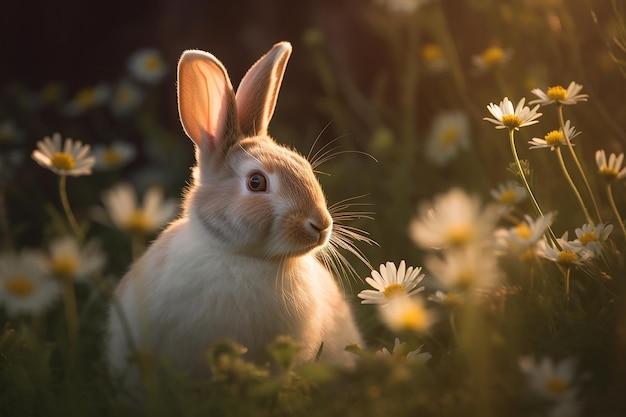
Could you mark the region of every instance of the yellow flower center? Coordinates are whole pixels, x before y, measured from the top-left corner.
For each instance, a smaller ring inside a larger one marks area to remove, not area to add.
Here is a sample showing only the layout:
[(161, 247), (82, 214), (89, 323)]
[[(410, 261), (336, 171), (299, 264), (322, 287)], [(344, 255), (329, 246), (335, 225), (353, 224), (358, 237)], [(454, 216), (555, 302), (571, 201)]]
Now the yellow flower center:
[(588, 244), (586, 243), (597, 241), (598, 239), (595, 233), (595, 231), (591, 231), (583, 234), (579, 237), (579, 241), (584, 245)]
[(96, 100), (96, 93), (94, 89), (88, 88), (83, 89), (79, 90), (74, 99), (76, 105), (82, 108), (87, 108), (91, 107), (95, 104)]
[(51, 269), (54, 275), (62, 279), (69, 279), (74, 277), (78, 269), (78, 258), (71, 256), (64, 255), (55, 257), (52, 261)]
[(599, 174), (609, 181), (615, 180), (618, 177), (619, 173), (617, 170), (607, 166), (606, 166), (599, 169)]
[(566, 392), (567, 388), (567, 383), (560, 378), (556, 377), (550, 377), (545, 383), (544, 387), (548, 393), (555, 395), (562, 395)]
[(553, 146), (557, 146), (563, 143), (564, 138), (562, 132), (555, 130), (554, 130), (546, 134), (544, 138), (547, 144)]
[(155, 56), (150, 56), (144, 59), (144, 66), (147, 70), (152, 71), (160, 69), (162, 65), (162, 61), (161, 60), (158, 56), (154, 55)]
[(128, 103), (132, 101), (133, 94), (128, 87), (121, 87), (117, 89), (114, 97), (116, 102), (123, 105)]
[(447, 241), (452, 245), (461, 245), (469, 241), (474, 235), (474, 228), (469, 224), (461, 224), (450, 227), (447, 231), (446, 234)]
[(63, 152), (56, 152), (50, 159), (52, 166), (57, 169), (62, 170), (69, 170), (73, 169), (76, 165), (73, 155)]
[(384, 288), (383, 293), (385, 297), (386, 298), (390, 298), (394, 296), (403, 294), (404, 292), (404, 287), (403, 285), (398, 283), (393, 283), (395, 284), (391, 284)]
[(562, 264), (572, 264), (578, 261), (578, 256), (575, 252), (567, 250), (564, 250), (559, 252), (558, 257), (558, 262)]
[(416, 304), (411, 303), (411, 304), (402, 310), (397, 317), (397, 326), (401, 329), (407, 330), (422, 331), (428, 328), (429, 320), (428, 312), (422, 307)]
[(9, 279), (6, 283), (6, 288), (8, 292), (15, 296), (20, 297), (25, 297), (29, 295), (33, 292), (34, 288), (33, 282), (28, 276), (19, 274), (11, 277)]
[(503, 115), (501, 121), (502, 124), (507, 127), (511, 129), (518, 128), (522, 123), (522, 121), (519, 116), (518, 116), (514, 114), (510, 115)]
[(116, 149), (112, 148), (108, 148), (104, 151), (103, 155), (103, 159), (106, 164), (110, 166), (114, 166), (118, 165), (121, 161), (122, 160), (122, 156), (120, 152)]
[(560, 86), (555, 86), (548, 88), (547, 93), (548, 98), (551, 100), (555, 101), (562, 100), (566, 99), (567, 95), (567, 92), (565, 88), (559, 85)]
[(439, 138), (439, 143), (443, 149), (448, 149), (452, 147), (457, 143), (460, 136), (460, 133), (458, 128), (454, 126), (448, 126), (442, 133)]
[(460, 272), (457, 277), (457, 286), (462, 289), (468, 289), (472, 287), (477, 280), (477, 275), (475, 270), (471, 269), (467, 269)]
[(483, 52), (482, 56), (482, 60), (485, 66), (492, 68), (498, 66), (503, 62), (505, 54), (503, 49), (499, 47), (490, 47)]
[(151, 230), (151, 223), (148, 217), (144, 211), (140, 209), (137, 209), (129, 216), (123, 228), (128, 232), (132, 234), (148, 234)]
[(519, 225), (514, 228), (515, 232), (517, 236), (523, 239), (529, 239), (531, 236), (531, 230), (527, 223), (520, 223)]
[(429, 63), (437, 62), (441, 59), (443, 54), (441, 49), (438, 45), (434, 44), (427, 44), (423, 46), (421, 51), (421, 55), (424, 62)]
[(42, 89), (41, 94), (42, 97), (46, 102), (51, 103), (56, 102), (60, 100), (62, 95), (62, 89), (59, 83), (49, 83)]
[(511, 189), (506, 190), (502, 191), (498, 197), (498, 201), (502, 204), (508, 205), (514, 203), (516, 199), (517, 195), (515, 191)]

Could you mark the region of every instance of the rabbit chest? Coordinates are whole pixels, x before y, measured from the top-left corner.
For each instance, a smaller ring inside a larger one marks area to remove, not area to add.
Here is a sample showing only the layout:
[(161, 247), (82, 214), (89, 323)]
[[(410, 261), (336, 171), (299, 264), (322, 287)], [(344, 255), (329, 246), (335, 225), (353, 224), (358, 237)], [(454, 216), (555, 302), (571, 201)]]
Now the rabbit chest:
[(174, 225), (177, 232), (165, 241), (165, 249), (157, 241), (145, 256), (145, 269), (154, 272), (142, 280), (146, 284), (140, 292), (135, 284), (135, 297), (144, 291), (146, 299), (145, 305), (149, 339), (145, 341), (161, 356), (170, 358), (175, 365), (185, 368), (193, 368), (195, 361), (204, 361), (204, 355), (214, 341), (223, 338), (230, 338), (248, 348), (248, 359), (259, 361), (266, 360), (266, 346), (279, 335), (288, 334), (303, 345), (302, 360), (310, 359), (322, 341), (324, 329), (332, 312), (321, 297), (328, 294), (324, 280), (332, 279), (311, 254), (280, 263), (231, 253), (210, 245), (195, 236), (199, 231), (188, 223)]

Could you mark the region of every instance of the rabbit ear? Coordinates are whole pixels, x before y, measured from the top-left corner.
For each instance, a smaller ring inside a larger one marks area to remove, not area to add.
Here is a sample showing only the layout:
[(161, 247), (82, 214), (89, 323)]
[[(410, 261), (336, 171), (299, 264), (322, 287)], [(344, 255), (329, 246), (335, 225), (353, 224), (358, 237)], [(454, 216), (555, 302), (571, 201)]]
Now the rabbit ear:
[(251, 136), (267, 134), (268, 124), (273, 114), (277, 99), (278, 93), (283, 77), (286, 65), (292, 50), (291, 44), (287, 42), (281, 42), (274, 45), (272, 49), (262, 57), (251, 67), (243, 78), (237, 90), (236, 97), (240, 129), (244, 135)]
[(178, 64), (178, 105), (181, 122), (184, 130), (197, 146), (207, 146), (211, 149), (218, 147), (227, 148), (237, 139), (238, 135), (236, 101), (233, 89), (225, 68), (217, 58), (207, 52), (196, 50), (188, 50), (183, 53)]

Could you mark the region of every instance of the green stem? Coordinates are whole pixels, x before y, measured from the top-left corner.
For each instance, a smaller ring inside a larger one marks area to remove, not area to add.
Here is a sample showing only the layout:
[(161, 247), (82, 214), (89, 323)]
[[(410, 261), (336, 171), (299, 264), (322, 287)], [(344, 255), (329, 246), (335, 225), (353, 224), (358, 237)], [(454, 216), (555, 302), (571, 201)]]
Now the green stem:
[(594, 223), (585, 204), (570, 175), (566, 167), (561, 151), (560, 147), (556, 146), (556, 152), (561, 168), (566, 179), (573, 191), (582, 208), (588, 223), (593, 225)]
[(566, 296), (568, 300), (570, 297), (570, 271), (571, 271), (570, 267), (566, 267), (565, 278), (565, 286)]
[[(509, 135), (511, 150), (520, 176), (525, 187), (529, 197), (533, 204), (539, 216), (544, 217), (544, 215), (532, 191), (524, 173), (516, 150), (514, 134), (514, 129), (509, 129)], [(546, 234), (547, 238), (560, 250), (562, 249), (559, 244), (555, 235), (550, 226), (549, 228), (548, 226)]]
[[(588, 179), (576, 154), (566, 131), (565, 126), (562, 107), (562, 103), (557, 103), (557, 110), (560, 126), (568, 148), (573, 159), (582, 178), (587, 192), (591, 198), (597, 220), (601, 223), (602, 221), (599, 208), (593, 193)], [(594, 223), (588, 220), (593, 226)]]
[(75, 349), (77, 345), (79, 328), (79, 323), (76, 300), (73, 281), (68, 278), (62, 278), (63, 295), (64, 307), (68, 331), (68, 336), (71, 352)]
[(623, 222), (620, 214), (615, 203), (610, 182), (608, 182), (607, 185), (607, 192), (608, 200), (617, 222), (619, 225), (623, 235), (626, 239), (626, 229)]
[(67, 175), (60, 175), (60, 180), (59, 185), (61, 202), (67, 218), (72, 229), (78, 241), (82, 243), (84, 240), (84, 235), (78, 224), (74, 215), (71, 209), (67, 195), (66, 185), (67, 179)]

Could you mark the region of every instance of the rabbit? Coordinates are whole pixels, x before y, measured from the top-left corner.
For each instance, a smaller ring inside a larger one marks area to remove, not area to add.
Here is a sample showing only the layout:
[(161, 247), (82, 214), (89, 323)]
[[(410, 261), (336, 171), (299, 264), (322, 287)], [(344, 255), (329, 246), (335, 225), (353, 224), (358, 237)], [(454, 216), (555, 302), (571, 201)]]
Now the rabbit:
[(268, 136), (268, 125), (273, 114), (286, 65), (292, 50), (290, 42), (279, 42), (247, 71), (235, 93), (223, 64), (211, 54), (198, 50), (184, 51), (178, 63), (178, 110), (183, 130), (194, 143), (196, 159), (191, 184), (184, 193), (181, 215), (164, 229), (142, 256), (130, 268), (115, 289), (109, 313), (107, 354), (110, 368), (128, 384), (139, 384), (139, 367), (128, 359), (136, 352), (148, 351), (174, 368), (199, 377), (211, 375), (205, 355), (216, 340), (228, 338), (248, 348), (244, 358), (264, 365), (268, 362), (266, 347), (280, 335), (290, 335), (301, 347), (295, 364), (314, 360), (322, 345), (320, 360), (339, 365), (353, 364), (356, 356), (344, 349), (347, 345), (364, 343), (349, 305), (333, 276), (318, 259), (316, 253), (328, 243), (333, 229), (333, 222), (321, 187), (307, 159)]

